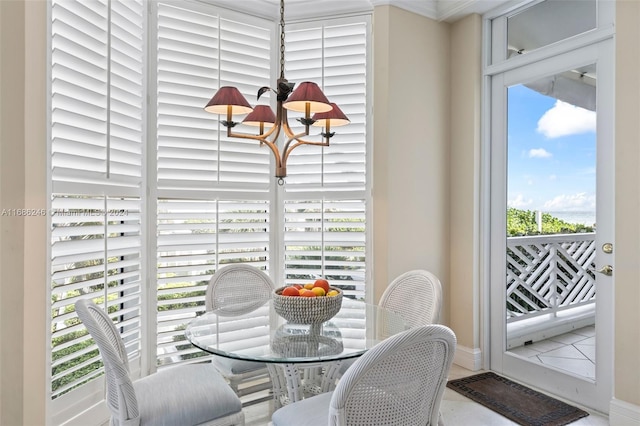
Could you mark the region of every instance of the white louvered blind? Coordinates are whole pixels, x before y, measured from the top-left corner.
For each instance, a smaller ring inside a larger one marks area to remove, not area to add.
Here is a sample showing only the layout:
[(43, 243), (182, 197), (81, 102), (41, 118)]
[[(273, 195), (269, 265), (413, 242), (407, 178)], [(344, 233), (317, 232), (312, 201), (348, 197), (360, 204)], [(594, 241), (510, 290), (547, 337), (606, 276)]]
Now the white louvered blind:
[(285, 247), (285, 271), (287, 283), (299, 283), (301, 279), (322, 276), (329, 280), (331, 285), (343, 289), (346, 296), (353, 298), (365, 298), (366, 237), (365, 200), (360, 200), (309, 200), (307, 201), (289, 201), (285, 203), (284, 243)]
[(71, 406), (82, 398), (89, 405), (89, 393), (99, 400), (104, 397), (102, 387), (92, 380), (104, 374), (97, 348), (75, 314), (73, 304), (79, 298), (90, 298), (103, 306), (117, 323), (131, 359), (139, 359), (141, 341), (142, 223), (142, 152), (144, 112), (145, 5), (144, 0), (52, 0), (50, 4), (52, 21), (51, 32), (51, 177), (52, 181), (51, 206), (51, 392), (54, 418), (62, 422), (87, 407)]
[(369, 22), (365, 16), (286, 26), (286, 71), (288, 80), (296, 82), (310, 80), (319, 84), (330, 101), (337, 103), (351, 121), (350, 125), (331, 129), (336, 132), (328, 147), (300, 147), (289, 157), (288, 174), (285, 190), (284, 213), (284, 235), (285, 275), (288, 283), (307, 277), (324, 276), (333, 285), (344, 289), (347, 296), (353, 298), (365, 298), (366, 249), (367, 232), (366, 211), (369, 197), (366, 172), (367, 146), (367, 46)]
[[(222, 264), (240, 262), (249, 263), (263, 270), (268, 270), (270, 241), (270, 203), (266, 200), (271, 183), (270, 151), (255, 141), (227, 137), (218, 115), (207, 113), (203, 108), (219, 87), (229, 85), (237, 87), (254, 106), (258, 88), (270, 84), (272, 22), (238, 15), (212, 6), (187, 2), (159, 2), (157, 9), (157, 176), (158, 188), (157, 217), (158, 365), (180, 362), (206, 355), (185, 341), (184, 330), (189, 320), (204, 310), (204, 295), (210, 277)], [(256, 130), (239, 126), (235, 130), (244, 132)], [(260, 103), (270, 101), (267, 95)], [(241, 122), (242, 116), (233, 118)]]
[(130, 357), (136, 357), (140, 349), (141, 269), (141, 228), (140, 199), (78, 196), (54, 196), (52, 203), (52, 258), (51, 262), (52, 282), (52, 394), (54, 398), (103, 373), (100, 357), (95, 346), (83, 326), (79, 324), (72, 304), (80, 298), (90, 298), (105, 307), (105, 300), (111, 317), (116, 318)]
[(52, 174), (55, 192), (65, 187), (58, 182), (106, 184), (138, 187), (141, 182), (142, 149), (143, 47), (143, 1), (53, 0), (52, 5), (52, 94)]
[(262, 201), (158, 200), (158, 262), (158, 365), (178, 362), (205, 355), (185, 341), (184, 331), (186, 324), (198, 314), (204, 311), (204, 297), (207, 285), (213, 273), (224, 264), (242, 262), (266, 271), (269, 261), (269, 203)]
[[(336, 134), (331, 139), (329, 147), (315, 147), (305, 146), (296, 149), (289, 158), (286, 191), (365, 190), (366, 178), (366, 131), (367, 33), (368, 23), (361, 19), (335, 20), (286, 26), (286, 75), (288, 80), (293, 82), (312, 81), (320, 85), (328, 99), (338, 105), (351, 121), (349, 125), (332, 129)], [(299, 133), (303, 128), (298, 125), (295, 129)]]
[[(258, 89), (270, 83), (270, 66), (272, 23), (265, 21), (250, 24), (223, 18), (214, 7), (198, 7), (186, 2), (179, 5), (175, 3), (158, 3), (157, 8), (157, 129), (158, 189), (198, 190), (223, 189), (268, 191), (270, 179), (270, 152), (267, 147), (261, 147), (256, 141), (227, 138), (225, 128), (220, 124), (218, 115), (205, 112), (203, 108), (219, 87), (229, 85), (236, 86), (254, 105)], [(241, 122), (242, 116), (233, 118)]]

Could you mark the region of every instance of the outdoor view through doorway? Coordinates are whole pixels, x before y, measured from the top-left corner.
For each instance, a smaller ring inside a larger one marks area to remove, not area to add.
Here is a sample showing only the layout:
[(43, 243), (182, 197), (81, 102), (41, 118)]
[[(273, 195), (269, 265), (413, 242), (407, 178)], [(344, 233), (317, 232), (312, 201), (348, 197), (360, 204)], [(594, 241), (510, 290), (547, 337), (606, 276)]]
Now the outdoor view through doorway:
[(596, 279), (594, 270), (596, 249), (596, 114), (595, 109), (596, 71), (593, 65), (542, 78), (530, 83), (510, 86), (507, 93), (507, 226), (506, 349), (533, 362), (559, 369), (595, 381), (595, 327)]

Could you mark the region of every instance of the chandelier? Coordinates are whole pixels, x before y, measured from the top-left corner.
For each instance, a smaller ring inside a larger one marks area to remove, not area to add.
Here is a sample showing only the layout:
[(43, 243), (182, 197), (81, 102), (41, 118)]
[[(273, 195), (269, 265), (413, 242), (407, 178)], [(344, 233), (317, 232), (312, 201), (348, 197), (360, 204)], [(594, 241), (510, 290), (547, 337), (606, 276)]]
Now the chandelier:
[[(254, 109), (236, 87), (226, 86), (220, 88), (203, 109), (207, 112), (226, 115), (226, 119), (220, 122), (226, 127), (228, 137), (252, 139), (268, 146), (274, 155), (276, 164), (275, 170), (278, 183), (282, 185), (287, 174), (286, 166), (289, 155), (296, 148), (302, 145), (329, 146), (330, 139), (335, 133), (330, 131), (334, 127), (348, 124), (350, 121), (335, 103), (330, 102), (315, 82), (303, 82), (294, 90), (295, 83), (288, 82), (284, 76), (285, 32), (284, 9), (284, 0), (280, 0), (280, 75), (275, 89), (266, 86), (259, 89), (257, 93), (257, 100), (267, 91), (275, 92), (277, 101), (276, 114), (268, 105), (257, 105)], [(248, 114), (240, 123), (259, 127), (259, 134), (241, 133), (234, 132), (233, 128), (239, 123), (232, 120), (232, 115)], [(305, 127), (303, 132), (295, 134), (288, 123), (288, 111), (303, 112), (304, 116), (297, 119)], [(310, 141), (303, 138), (309, 137), (310, 126), (321, 127), (321, 141)], [(277, 143), (282, 133), (285, 140), (281, 153)]]

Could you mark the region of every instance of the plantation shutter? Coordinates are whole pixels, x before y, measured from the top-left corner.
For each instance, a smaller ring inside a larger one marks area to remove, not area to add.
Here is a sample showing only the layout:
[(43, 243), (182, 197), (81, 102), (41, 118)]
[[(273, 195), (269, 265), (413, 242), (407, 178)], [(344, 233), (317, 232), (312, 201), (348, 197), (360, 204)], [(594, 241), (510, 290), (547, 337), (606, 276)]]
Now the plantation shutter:
[[(270, 224), (271, 151), (255, 141), (228, 137), (220, 121), (227, 119), (204, 111), (204, 106), (221, 86), (236, 86), (253, 106), (258, 89), (271, 83), (273, 22), (237, 14), (213, 6), (188, 2), (157, 3), (157, 183), (157, 290), (158, 294), (157, 365), (163, 365), (186, 361), (207, 355), (186, 341), (183, 331), (189, 321), (204, 311), (204, 297), (207, 285), (213, 273), (226, 263), (248, 263), (265, 271), (269, 270)], [(255, 128), (240, 126), (233, 129), (242, 132), (255, 132)], [(260, 98), (260, 103), (269, 103), (269, 94)], [(234, 120), (241, 121), (244, 116), (233, 116)], [(231, 333), (230, 339), (238, 338), (237, 333)]]
[[(204, 111), (204, 107), (218, 88), (229, 85), (236, 86), (253, 105), (258, 89), (270, 83), (271, 40), (272, 24), (267, 21), (250, 24), (221, 17), (217, 9), (210, 7), (199, 7), (185, 2), (178, 7), (173, 3), (157, 3), (157, 133), (158, 189), (203, 190), (219, 189), (232, 190), (268, 191), (270, 180), (270, 151), (255, 141), (226, 137), (226, 130), (219, 121), (227, 119)], [(243, 116), (234, 116), (234, 120), (241, 121)], [(260, 101), (269, 102), (267, 96)]]
[(335, 134), (331, 139), (329, 147), (300, 147), (289, 157), (288, 170), (284, 194), (284, 244), (286, 281), (290, 283), (321, 276), (327, 278), (333, 286), (343, 288), (347, 297), (365, 299), (366, 249), (367, 245), (366, 210), (369, 197), (366, 175), (367, 143), (367, 60), (368, 20), (365, 16), (353, 18), (288, 25), (286, 36), (286, 71), (288, 80), (298, 82), (310, 80), (320, 85), (330, 101), (336, 103), (352, 122), (347, 126), (334, 128)]
[(364, 200), (307, 200), (285, 202), (285, 224), (284, 228), (285, 240), (285, 270), (287, 284), (299, 283), (307, 279), (321, 277), (328, 279), (331, 285), (343, 289), (346, 296), (359, 299), (365, 296), (366, 238), (365, 204)]
[(52, 5), (52, 66), (51, 70), (52, 122), (51, 159), (54, 192), (66, 187), (58, 182), (88, 183), (136, 187), (140, 185), (142, 173), (142, 108), (143, 8), (142, 1), (94, 1), (53, 0)]
[[(198, 314), (204, 311), (204, 297), (208, 283), (213, 273), (222, 265), (232, 263), (246, 263), (263, 270), (267, 270), (269, 258), (269, 203), (264, 201), (159, 200), (158, 208), (158, 365), (168, 364), (206, 355), (186, 341), (184, 331), (186, 324)], [(229, 338), (247, 337), (232, 333)]]
[(125, 343), (133, 371), (138, 370), (141, 339), (142, 240), (142, 154), (144, 111), (145, 3), (141, 0), (51, 0), (51, 9), (51, 173), (52, 184), (50, 217), (51, 229), (51, 392), (54, 423), (61, 423), (104, 397), (103, 382), (94, 380), (104, 374), (101, 358), (93, 341), (75, 314), (73, 304), (80, 298), (90, 298), (103, 307), (115, 322)]
[(76, 314), (71, 305), (80, 298), (90, 298), (103, 306), (111, 316), (116, 318), (130, 357), (137, 356), (140, 349), (141, 261), (141, 220), (139, 199), (134, 199), (76, 196), (55, 196), (52, 203), (52, 343), (52, 388), (54, 398), (89, 379), (102, 374), (101, 359), (82, 326), (78, 326)]
[[(313, 81), (321, 87), (330, 102), (335, 102), (351, 121), (349, 125), (330, 129), (336, 133), (331, 139), (329, 147), (319, 147), (305, 146), (297, 148), (289, 158), (286, 190), (290, 192), (319, 190), (364, 191), (366, 182), (366, 102), (367, 24), (362, 18), (293, 25), (287, 26), (286, 41), (286, 71), (287, 79), (292, 82)], [(294, 132), (303, 132), (303, 127), (299, 125), (294, 128)], [(312, 127), (314, 136), (320, 133), (320, 128)], [(321, 140), (318, 136), (313, 140)]]

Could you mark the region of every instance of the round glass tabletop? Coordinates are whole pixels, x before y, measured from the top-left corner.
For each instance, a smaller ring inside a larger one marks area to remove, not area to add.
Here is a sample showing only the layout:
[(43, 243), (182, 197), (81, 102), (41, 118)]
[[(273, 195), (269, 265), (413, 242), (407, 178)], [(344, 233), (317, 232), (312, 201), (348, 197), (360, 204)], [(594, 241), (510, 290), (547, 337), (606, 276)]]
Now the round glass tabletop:
[(249, 306), (227, 306), (222, 309), (205, 313), (190, 322), (185, 333), (188, 340), (195, 346), (207, 352), (229, 358), (272, 363), (298, 363), (341, 360), (360, 356), (369, 349), (385, 339), (408, 328), (402, 318), (397, 314), (379, 306), (344, 298), (339, 312), (332, 319), (320, 324), (296, 324), (288, 322), (275, 312), (271, 300), (260, 303), (253, 303)]

